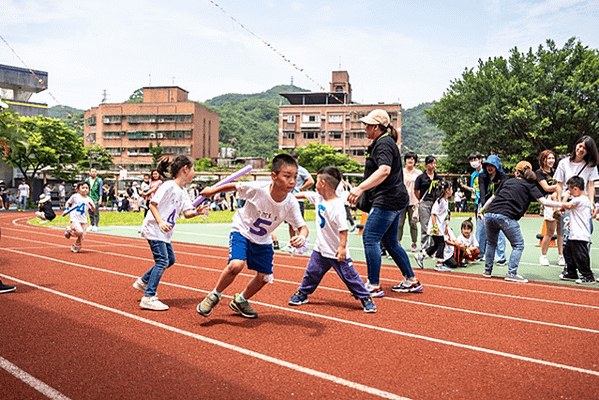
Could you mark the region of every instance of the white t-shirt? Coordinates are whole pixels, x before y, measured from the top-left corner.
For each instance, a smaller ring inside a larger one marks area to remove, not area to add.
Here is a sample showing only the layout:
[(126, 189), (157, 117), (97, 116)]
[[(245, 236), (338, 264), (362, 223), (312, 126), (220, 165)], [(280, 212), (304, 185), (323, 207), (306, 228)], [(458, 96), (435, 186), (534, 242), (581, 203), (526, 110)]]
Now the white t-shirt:
[(164, 221), (170, 223), (174, 228), (167, 232), (161, 231), (151, 210), (147, 213), (142, 225), (141, 236), (149, 240), (156, 240), (170, 243), (173, 234), (176, 221), (182, 212), (194, 208), (185, 189), (180, 187), (174, 180), (169, 180), (161, 185), (152, 198), (151, 202), (157, 204), (158, 213)]
[(464, 234), (460, 234), (457, 239), (460, 243), (465, 244), (468, 248), (472, 248), (480, 246), (474, 234), (471, 232), (470, 236), (467, 240), (463, 235)]
[[(317, 238), (315, 243), (314, 250), (322, 254), (323, 257), (336, 259), (336, 253), (340, 243), (340, 239), (339, 232), (348, 230), (345, 207), (342, 199), (338, 198), (327, 202), (321, 195), (315, 192), (303, 192), (309, 202), (315, 205)], [(351, 258), (349, 251), (346, 244), (346, 258)]]
[(29, 193), (29, 186), (26, 184), (22, 184), (18, 186), (19, 196), (24, 196), (28, 197)]
[(70, 222), (77, 222), (85, 224), (87, 223), (87, 216), (90, 210), (91, 204), (94, 204), (93, 200), (88, 196), (84, 197), (78, 193), (74, 193), (69, 199), (66, 203), (68, 209), (75, 207), (69, 214), (69, 218)]
[[(448, 202), (443, 198), (439, 198), (433, 205), (431, 211), (431, 215), (435, 213), (437, 225), (440, 232), (436, 235), (445, 235), (445, 229), (447, 224), (448, 208)], [(431, 217), (428, 223), (427, 232), (430, 236), (433, 226), (433, 222)]]
[(590, 201), (587, 196), (579, 196), (577, 197), (572, 197), (569, 203), (571, 204), (575, 204), (576, 206), (570, 209), (570, 234), (569, 239), (589, 242), (591, 238), (590, 223), (591, 216)]
[(409, 195), (410, 200), (408, 205), (414, 205), (418, 203), (418, 199), (416, 197), (414, 193), (415, 181), (418, 176), (423, 172), (415, 168), (413, 168), (411, 172), (408, 172), (406, 168), (403, 168), (403, 174), (404, 184)]
[(597, 167), (584, 167), (585, 162), (575, 163), (568, 158), (565, 158), (560, 161), (553, 177), (558, 182), (563, 184), (563, 188), (562, 195), (568, 192), (566, 184), (567, 180), (572, 177), (577, 175), (583, 178), (585, 194), (588, 194), (587, 189), (587, 185), (589, 181), (593, 182), (599, 180), (599, 175), (597, 171)]
[(238, 198), (246, 200), (244, 207), (238, 209), (234, 214), (231, 228), (233, 232), (238, 232), (247, 239), (256, 244), (272, 244), (272, 239), (271, 234), (282, 222), (286, 221), (296, 230), (306, 225), (301, 215), (299, 205), (295, 197), (291, 194), (287, 194), (286, 198), (280, 202), (273, 200), (270, 194), (270, 186), (272, 182), (238, 182), (236, 185), (236, 190), (238, 194)]
[(66, 197), (66, 193), (65, 186), (63, 185), (59, 185), (58, 190), (60, 198), (61, 197)]

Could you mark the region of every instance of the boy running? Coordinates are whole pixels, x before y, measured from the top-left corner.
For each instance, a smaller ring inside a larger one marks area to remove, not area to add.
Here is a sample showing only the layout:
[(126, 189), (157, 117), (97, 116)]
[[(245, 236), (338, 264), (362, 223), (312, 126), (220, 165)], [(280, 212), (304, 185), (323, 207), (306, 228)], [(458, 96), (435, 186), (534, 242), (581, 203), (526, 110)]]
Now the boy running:
[(239, 198), (246, 200), (244, 207), (237, 210), (233, 217), (232, 228), (229, 239), (229, 262), (219, 279), (216, 286), (197, 307), (197, 312), (206, 318), (221, 299), (223, 291), (231, 284), (246, 265), (250, 269), (256, 271), (256, 276), (248, 283), (242, 294), (236, 294), (230, 304), (231, 309), (246, 318), (257, 318), (258, 314), (249, 304), (248, 300), (268, 282), (273, 282), (273, 251), (271, 234), (283, 221), (287, 221), (299, 234), (290, 240), (292, 246), (298, 248), (303, 246), (308, 233), (306, 224), (301, 216), (298, 201), (290, 194), (296, 185), (298, 165), (292, 157), (286, 154), (279, 154), (272, 160), (271, 175), (272, 182), (231, 183), (214, 188), (206, 188), (200, 193), (208, 199), (218, 193), (237, 191)]
[(337, 196), (335, 190), (342, 178), (341, 172), (335, 166), (321, 168), (317, 173), (316, 189), (318, 193), (304, 192), (294, 195), (298, 198), (307, 200), (316, 206), (317, 214), (317, 239), (301, 284), (297, 291), (289, 301), (289, 305), (299, 306), (308, 302), (308, 295), (313, 293), (328, 270), (332, 267), (356, 299), (360, 299), (364, 311), (370, 313), (376, 312), (376, 308), (370, 294), (356, 270), (354, 269), (347, 245), (348, 229), (345, 208), (343, 200)]

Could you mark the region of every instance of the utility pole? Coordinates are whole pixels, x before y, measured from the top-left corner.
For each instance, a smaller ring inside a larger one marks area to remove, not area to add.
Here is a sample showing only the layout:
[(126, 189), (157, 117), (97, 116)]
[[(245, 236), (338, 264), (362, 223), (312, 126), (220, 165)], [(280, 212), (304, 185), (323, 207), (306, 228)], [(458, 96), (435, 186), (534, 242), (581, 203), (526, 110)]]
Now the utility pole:
[(106, 89), (103, 90), (103, 91), (101, 103), (102, 104), (106, 103), (107, 99), (108, 98)]

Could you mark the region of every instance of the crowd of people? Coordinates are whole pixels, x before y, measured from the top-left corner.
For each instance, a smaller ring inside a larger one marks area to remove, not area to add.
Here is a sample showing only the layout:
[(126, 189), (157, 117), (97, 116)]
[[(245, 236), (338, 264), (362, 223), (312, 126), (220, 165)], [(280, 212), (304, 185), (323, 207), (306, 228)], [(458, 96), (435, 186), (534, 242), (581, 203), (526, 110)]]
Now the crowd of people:
[[(242, 292), (235, 294), (228, 307), (245, 318), (256, 318), (259, 314), (249, 305), (249, 299), (273, 279), (273, 255), (279, 245), (274, 230), (285, 221), (290, 234), (287, 246), (292, 251), (306, 247), (308, 229), (303, 217), (304, 199), (315, 205), (317, 238), (301, 284), (288, 302), (292, 307), (306, 304), (328, 269), (333, 268), (353, 296), (360, 301), (364, 312), (376, 312), (374, 299), (386, 295), (380, 281), (382, 256), (387, 253), (400, 270), (399, 282), (390, 290), (405, 293), (420, 293), (424, 287), (412, 269), (408, 255), (401, 242), (406, 219), (410, 228), (411, 249), (420, 268), (424, 268), (425, 258), (434, 258), (436, 271), (449, 271), (480, 260), (484, 261), (484, 278), (492, 277), (494, 265), (507, 265), (506, 282), (526, 283), (527, 279), (517, 273), (525, 243), (518, 223), (534, 200), (543, 206), (544, 233), (539, 264), (548, 266), (547, 251), (554, 232), (558, 233), (558, 264), (565, 267), (559, 278), (582, 284), (595, 284), (595, 278), (590, 265), (589, 248), (593, 218), (597, 217), (594, 182), (598, 180), (599, 153), (595, 142), (588, 135), (579, 139), (570, 153), (560, 160), (556, 169), (557, 156), (551, 149), (541, 152), (537, 171), (526, 160), (518, 163), (511, 178), (507, 176), (497, 155), (492, 154), (485, 158), (478, 152), (471, 153), (468, 158), (473, 171), (469, 185), (462, 181), (456, 191), (450, 181), (442, 179), (436, 171), (437, 161), (434, 156), (426, 156), (424, 173), (417, 169), (418, 155), (407, 152), (402, 159), (397, 144), (397, 133), (385, 111), (376, 109), (361, 119), (370, 143), (367, 152), (363, 181), (357, 186), (348, 184), (336, 167), (325, 167), (316, 172), (317, 181), (297, 163), (297, 154), (280, 154), (272, 160), (270, 181), (229, 183), (218, 187), (201, 188), (194, 184), (186, 191), (194, 176), (194, 162), (186, 155), (163, 161), (139, 185), (135, 182), (117, 199), (115, 189), (104, 183), (92, 167), (85, 182), (76, 183), (76, 193), (65, 201), (64, 181), (58, 188), (64, 215), (70, 214), (70, 223), (64, 236), (77, 238), (71, 250), (79, 253), (86, 231), (96, 231), (99, 223), (99, 210), (117, 203), (119, 211), (144, 209), (145, 217), (140, 233), (148, 242), (156, 264), (135, 281), (133, 287), (144, 293), (140, 308), (165, 311), (169, 308), (156, 297), (157, 287), (164, 272), (176, 262), (171, 242), (172, 235), (178, 216), (192, 218), (212, 210), (227, 209), (235, 210), (229, 240), (229, 261), (212, 290), (196, 307), (200, 315), (208, 317), (220, 301), (223, 293), (246, 267), (256, 273)], [(367, 268), (367, 279), (364, 283), (353, 266), (348, 247), (348, 233), (355, 222), (350, 208), (358, 208), (368, 216), (361, 232)], [(465, 196), (461, 189), (470, 192), (476, 207), (476, 224), (469, 218), (462, 222), (457, 239), (449, 226), (451, 198), (455, 201), (455, 211), (463, 210)], [(38, 216), (45, 221), (54, 218), (50, 200), (53, 187), (47, 184), (40, 198)], [(18, 199), (20, 207), (30, 194), (24, 181)], [(200, 194), (207, 199), (200, 204), (192, 203)], [(508, 258), (505, 249), (507, 240), (513, 249)], [(314, 184), (316, 192), (308, 191)]]

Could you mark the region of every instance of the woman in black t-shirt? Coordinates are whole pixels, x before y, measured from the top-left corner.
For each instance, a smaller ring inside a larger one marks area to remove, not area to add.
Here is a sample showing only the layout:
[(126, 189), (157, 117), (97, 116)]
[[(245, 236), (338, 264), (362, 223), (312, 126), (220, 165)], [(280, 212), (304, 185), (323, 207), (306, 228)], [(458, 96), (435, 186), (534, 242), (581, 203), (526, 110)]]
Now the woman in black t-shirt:
[(373, 141), (368, 148), (365, 165), (364, 180), (359, 186), (353, 188), (348, 196), (348, 201), (350, 205), (358, 204), (358, 208), (369, 213), (362, 235), (368, 271), (368, 279), (366, 286), (373, 297), (382, 297), (384, 293), (380, 285), (381, 252), (380, 247), (381, 242), (400, 269), (404, 279), (399, 285), (392, 287), (392, 291), (409, 292), (420, 292), (423, 288), (414, 275), (408, 256), (397, 240), (398, 225), (401, 214), (409, 202), (409, 197), (403, 182), (403, 174), (399, 149), (397, 145), (397, 133), (395, 129), (390, 123), (389, 115), (383, 110), (378, 109), (373, 111), (361, 120), (365, 126), (366, 136)]
[[(542, 253), (539, 260), (539, 265), (550, 266), (549, 262), (547, 258), (548, 249), (553, 236), (557, 228), (558, 265), (565, 266), (565, 261), (563, 255), (563, 240), (560, 220), (561, 214), (551, 207), (544, 207), (543, 210), (544, 223), (546, 228), (541, 244), (541, 249)], [(558, 201), (556, 191), (557, 185), (553, 177), (554, 169), (554, 165), (556, 161), (555, 153), (551, 150), (543, 150), (539, 157), (539, 169), (535, 171), (537, 182), (542, 193), (549, 200)]]
[(479, 218), (484, 216), (486, 232), (486, 245), (484, 277), (491, 278), (493, 265), (499, 232), (503, 232), (513, 248), (508, 263), (508, 272), (505, 277), (506, 281), (525, 283), (529, 281), (517, 274), (518, 267), (524, 247), (524, 242), (518, 222), (527, 210), (531, 201), (536, 200), (545, 206), (561, 207), (561, 203), (545, 199), (536, 182), (536, 177), (529, 162), (523, 160), (516, 165), (515, 178), (503, 180), (495, 191), (494, 195), (489, 199), (479, 213)]

